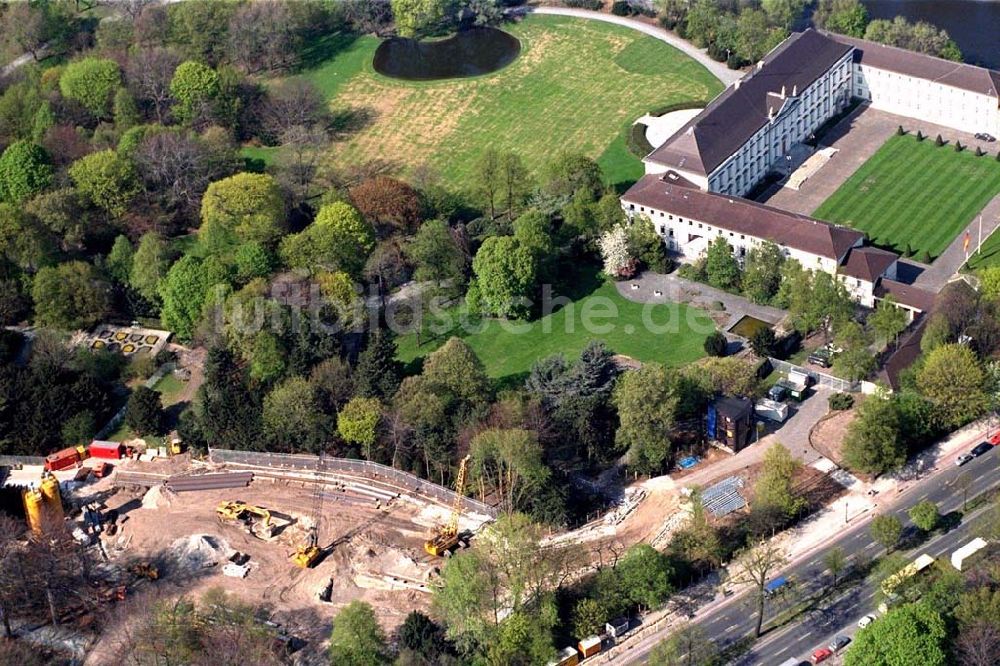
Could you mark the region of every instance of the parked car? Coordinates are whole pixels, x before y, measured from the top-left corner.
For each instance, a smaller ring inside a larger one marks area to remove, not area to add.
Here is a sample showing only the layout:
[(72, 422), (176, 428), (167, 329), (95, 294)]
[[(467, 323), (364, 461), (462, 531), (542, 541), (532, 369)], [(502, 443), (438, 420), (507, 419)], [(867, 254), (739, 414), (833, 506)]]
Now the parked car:
[(824, 348), (815, 351), (808, 356), (807, 360), (810, 364), (817, 365), (824, 368), (828, 368), (832, 366), (833, 353), (829, 350)]
[(961, 466), (969, 462), (976, 457), (970, 453), (966, 453), (959, 456), (956, 460), (956, 465)]
[(991, 445), (995, 446), (1000, 445), (1000, 431), (999, 431), (993, 435), (987, 440)]
[(843, 635), (837, 635), (831, 642), (827, 648), (834, 652), (838, 652), (848, 645), (851, 641), (851, 638)]
[(829, 658), (834, 654), (832, 650), (828, 647), (823, 647), (825, 648), (820, 648), (814, 651), (811, 656), (811, 660), (812, 664), (817, 664), (822, 662)]
[(986, 453), (992, 450), (992, 445), (988, 442), (984, 441), (976, 445), (970, 452), (971, 455), (977, 457)]
[(868, 614), (861, 618), (858, 622), (858, 627), (863, 629), (867, 627), (876, 620), (876, 615)]
[(996, 140), (993, 136), (987, 133), (976, 133), (975, 136), (976, 139), (988, 142), (992, 142)]

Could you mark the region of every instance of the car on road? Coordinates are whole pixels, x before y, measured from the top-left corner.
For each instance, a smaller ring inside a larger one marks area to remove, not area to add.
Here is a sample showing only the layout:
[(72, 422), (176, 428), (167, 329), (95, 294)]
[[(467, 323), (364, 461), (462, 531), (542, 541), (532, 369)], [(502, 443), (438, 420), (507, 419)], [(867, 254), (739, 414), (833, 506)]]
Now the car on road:
[(868, 614), (861, 618), (858, 622), (858, 627), (863, 629), (867, 627), (876, 620), (876, 615)]
[(987, 133), (976, 133), (975, 138), (979, 140), (988, 142), (992, 142), (996, 140), (993, 136)]
[(961, 466), (975, 459), (975, 456), (970, 453), (959, 455), (955, 462), (957, 466)]
[(848, 645), (851, 641), (851, 638), (843, 635), (837, 635), (831, 642), (827, 648), (834, 652), (838, 652)]
[(994, 446), (1000, 445), (1000, 431), (989, 437), (987, 441)]
[(992, 445), (988, 442), (984, 441), (976, 445), (969, 453), (972, 455), (977, 457), (986, 453), (993, 449)]
[(831, 657), (835, 653), (828, 647), (823, 647), (825, 648), (820, 648), (814, 651), (811, 656), (811, 663), (816, 664), (820, 663)]

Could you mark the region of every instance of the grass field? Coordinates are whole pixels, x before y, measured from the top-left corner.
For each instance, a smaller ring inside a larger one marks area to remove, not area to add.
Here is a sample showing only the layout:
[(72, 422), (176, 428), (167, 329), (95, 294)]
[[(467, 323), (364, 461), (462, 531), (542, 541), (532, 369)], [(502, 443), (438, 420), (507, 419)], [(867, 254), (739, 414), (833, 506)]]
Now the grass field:
[[(603, 340), (612, 351), (645, 362), (658, 362), (673, 366), (686, 364), (704, 356), (703, 346), (705, 337), (716, 328), (706, 311), (681, 304), (668, 303), (649, 308), (647, 320), (664, 327), (667, 332), (658, 332), (643, 324), (643, 305), (621, 298), (612, 282), (601, 282), (592, 275), (571, 304), (535, 321), (504, 323), (494, 320), (481, 321), (482, 331), (466, 331), (456, 326), (424, 336), (418, 348), (415, 333), (397, 338), (398, 359), (410, 364), (435, 350), (453, 335), (464, 338), (484, 363), (489, 375), (508, 383), (522, 381), (536, 360), (555, 353), (563, 353), (569, 361), (575, 359), (592, 339)], [(597, 326), (584, 327), (585, 318), (590, 318)], [(458, 310), (449, 310), (447, 316), (458, 318)], [(429, 319), (424, 323), (425, 331), (435, 322)], [(513, 325), (524, 330), (509, 330)]]
[(893, 136), (827, 200), (812, 215), (817, 218), (854, 227), (865, 232), (874, 243), (903, 253), (908, 246), (917, 254), (926, 251), (932, 259), (941, 254), (960, 232), (989, 201), (1000, 192), (1000, 163), (990, 156), (977, 157), (972, 151), (956, 152), (951, 144), (939, 147), (930, 139), (919, 142), (912, 136)]
[(314, 82), (330, 100), (332, 110), (342, 126), (341, 138), (332, 147), (330, 158), (335, 167), (379, 159), (398, 165), (404, 173), (422, 164), (431, 167), (449, 187), (466, 190), (473, 165), (486, 146), (516, 150), (534, 172), (561, 149), (573, 149), (599, 160), (613, 184), (633, 181), (642, 174), (641, 162), (626, 151), (623, 128), (651, 108), (680, 101), (710, 99), (723, 87), (704, 67), (669, 45), (630, 29), (594, 21), (537, 15), (504, 27), (521, 40), (522, 53), (511, 65), (495, 73), (479, 77), (437, 82), (403, 82), (376, 74), (370, 64), (379, 40), (371, 37), (350, 38), (335, 36), (318, 46), (308, 59), (314, 65), (301, 75)]
[[(998, 229), (984, 241), (980, 252), (972, 255), (966, 265), (969, 269), (980, 269), (1000, 265), (1000, 229)], [(976, 240), (974, 235), (972, 243), (974, 249)]]

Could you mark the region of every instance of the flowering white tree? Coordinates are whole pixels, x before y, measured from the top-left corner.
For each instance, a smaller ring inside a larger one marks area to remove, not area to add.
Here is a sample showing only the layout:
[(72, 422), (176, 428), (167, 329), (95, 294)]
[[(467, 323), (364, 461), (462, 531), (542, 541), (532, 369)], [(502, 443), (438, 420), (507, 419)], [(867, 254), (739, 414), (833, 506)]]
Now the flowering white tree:
[(603, 261), (603, 269), (606, 274), (615, 279), (625, 279), (634, 275), (636, 263), (630, 252), (627, 231), (624, 225), (618, 224), (601, 236), (598, 243)]

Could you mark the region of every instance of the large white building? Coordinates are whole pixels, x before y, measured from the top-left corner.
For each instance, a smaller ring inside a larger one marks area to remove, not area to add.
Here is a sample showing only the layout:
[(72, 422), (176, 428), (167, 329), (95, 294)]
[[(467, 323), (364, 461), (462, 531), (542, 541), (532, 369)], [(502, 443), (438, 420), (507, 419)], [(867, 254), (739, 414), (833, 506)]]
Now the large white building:
[(645, 159), (646, 175), (622, 196), (622, 205), (629, 216), (644, 215), (651, 219), (670, 250), (691, 261), (699, 257), (713, 238), (724, 235), (741, 261), (751, 247), (767, 240), (775, 243), (804, 266), (838, 275), (858, 301), (869, 307), (888, 294), (917, 311), (926, 308), (927, 294), (896, 282), (898, 254), (864, 246), (865, 237), (860, 232), (742, 199), (769, 171), (782, 170), (794, 144), (805, 142), (818, 128), (848, 107), (852, 98), (864, 99), (874, 108), (971, 133), (986, 132), (1000, 136), (1000, 73), (831, 33), (809, 30), (791, 35)]

